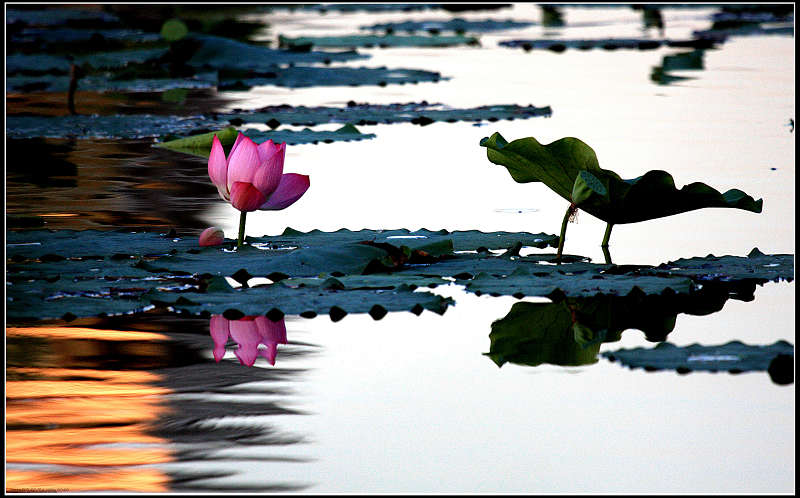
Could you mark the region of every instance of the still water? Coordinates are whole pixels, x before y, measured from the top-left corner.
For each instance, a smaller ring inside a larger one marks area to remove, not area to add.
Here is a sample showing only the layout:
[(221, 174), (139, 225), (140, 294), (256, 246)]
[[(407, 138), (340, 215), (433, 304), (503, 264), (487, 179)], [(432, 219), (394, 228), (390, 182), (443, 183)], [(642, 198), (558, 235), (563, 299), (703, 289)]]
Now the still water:
[[(132, 318), (78, 319), (70, 323), (6, 323), (7, 490), (332, 492), (735, 493), (795, 492), (795, 385), (776, 385), (764, 371), (738, 374), (631, 370), (599, 356), (594, 363), (573, 366), (505, 364), (499, 368), (488, 356), (492, 323), (504, 317), (518, 299), (474, 295), (453, 284), (433, 290), (457, 301), (443, 314), (390, 313), (378, 321), (365, 314), (332, 319), (285, 316), (285, 339), (276, 334), (256, 358), (254, 321), (240, 326), (217, 345), (210, 319), (147, 314)], [(279, 234), (287, 225), (299, 230), (385, 228), (557, 232), (565, 205), (542, 184), (514, 184), (505, 169), (489, 163), (478, 141), (498, 130), (509, 140), (533, 135), (544, 144), (565, 136), (577, 136), (594, 148), (602, 165), (629, 179), (656, 168), (671, 172), (679, 186), (700, 180), (722, 191), (737, 187), (765, 201), (763, 213), (711, 209), (615, 228), (610, 247), (616, 264), (658, 264), (684, 257), (731, 254), (744, 257), (754, 246), (767, 254), (794, 253), (794, 61), (793, 36), (740, 36), (699, 54), (701, 64), (674, 74), (688, 79), (661, 85), (650, 76), (680, 49), (529, 51), (499, 46), (502, 39), (555, 37), (567, 39), (658, 36), (643, 29), (641, 13), (627, 8), (565, 8), (564, 28), (531, 27), (481, 35), (481, 47), (359, 49), (373, 58), (344, 64), (437, 70), (450, 79), (434, 83), (380, 87), (254, 88), (245, 92), (192, 91), (182, 109), (159, 103), (158, 95), (77, 95), (93, 112), (187, 114), (282, 104), (341, 106), (350, 101), (380, 103), (429, 101), (460, 108), (502, 103), (553, 107), (553, 117), (494, 122), (373, 125), (358, 128), (378, 137), (362, 142), (291, 146), (286, 153), (286, 171), (311, 175), (311, 188), (304, 198), (285, 212), (258, 212), (248, 217), (248, 235)], [(207, 176), (204, 160), (150, 147), (151, 141), (33, 139), (7, 141), (6, 213), (20, 228), (35, 215), (49, 228), (174, 228), (188, 238), (215, 224), (234, 237), (239, 213), (219, 199)], [(728, 299), (720, 311), (706, 315), (678, 314), (668, 341), (677, 345), (794, 342), (794, 282), (759, 285), (752, 301)], [(253, 39), (354, 32), (361, 26), (383, 22), (452, 18), (444, 11), (330, 14), (278, 11), (266, 15), (272, 27)], [(603, 223), (584, 212), (568, 230), (565, 251), (602, 261)], [(664, 9), (665, 37), (680, 39), (708, 26), (712, 9)], [(542, 11), (531, 3), (496, 11), (458, 14), (466, 19), (538, 20)], [(619, 341), (601, 344), (600, 352), (654, 345), (639, 330), (626, 330)], [(30, 112), (53, 95), (7, 95), (7, 113)], [(250, 345), (250, 355), (234, 352), (233, 341)], [(26, 166), (32, 155), (44, 170), (38, 174)]]

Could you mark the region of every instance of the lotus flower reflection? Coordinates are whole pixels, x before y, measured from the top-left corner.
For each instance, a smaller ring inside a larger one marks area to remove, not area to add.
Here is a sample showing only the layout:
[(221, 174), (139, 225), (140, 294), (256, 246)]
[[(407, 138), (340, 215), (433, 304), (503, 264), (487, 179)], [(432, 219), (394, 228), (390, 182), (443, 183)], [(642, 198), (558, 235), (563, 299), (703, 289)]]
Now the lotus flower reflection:
[(214, 136), (208, 162), (208, 171), (211, 181), (217, 188), (220, 196), (241, 212), (237, 247), (241, 247), (244, 237), (246, 213), (257, 210), (281, 210), (291, 205), (304, 195), (310, 185), (309, 176), (293, 173), (283, 173), (286, 144), (276, 145), (271, 139), (259, 145), (240, 132), (227, 158), (219, 138)]
[[(250, 316), (237, 320), (229, 320), (220, 315), (213, 315), (210, 320), (209, 330), (214, 342), (213, 356), (218, 363), (225, 356), (227, 340), (231, 338), (239, 345), (234, 353), (242, 365), (253, 366), (258, 356), (264, 357), (271, 365), (275, 364), (278, 344), (287, 344), (285, 323), (284, 319), (274, 322), (265, 316)], [(267, 347), (259, 350), (259, 345), (263, 345)]]

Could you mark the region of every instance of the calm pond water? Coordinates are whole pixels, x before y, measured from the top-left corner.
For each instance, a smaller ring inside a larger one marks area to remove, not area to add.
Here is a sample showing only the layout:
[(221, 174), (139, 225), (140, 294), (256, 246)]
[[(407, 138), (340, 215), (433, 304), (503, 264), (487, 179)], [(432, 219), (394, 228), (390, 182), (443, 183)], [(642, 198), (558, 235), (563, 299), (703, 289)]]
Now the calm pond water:
[[(492, 327), (519, 299), (470, 294), (454, 284), (432, 290), (457, 301), (443, 314), (390, 313), (378, 321), (366, 314), (343, 318), (285, 316), (285, 340), (277, 336), (250, 367), (241, 364), (232, 342), (215, 346), (215, 329), (207, 318), (145, 313), (139, 316), (6, 324), (6, 491), (247, 492), (788, 493), (795, 491), (795, 387), (774, 382), (766, 372), (722, 373), (631, 370), (600, 356), (593, 363), (561, 367), (554, 358), (537, 366), (508, 363), (499, 368), (488, 356)], [(616, 264), (654, 264), (707, 254), (744, 256), (755, 247), (768, 254), (795, 253), (795, 238), (794, 37), (785, 35), (732, 36), (717, 48), (695, 54), (692, 68), (670, 72), (686, 78), (665, 85), (652, 76), (666, 58), (688, 49), (527, 51), (498, 45), (508, 39), (658, 38), (656, 29), (644, 29), (642, 13), (628, 8), (564, 7), (565, 27), (531, 27), (480, 34), (480, 47), (358, 49), (372, 57), (339, 65), (436, 70), (450, 79), (413, 85), (289, 88), (262, 86), (243, 91), (192, 90), (182, 105), (161, 102), (159, 94), (78, 94), (76, 104), (81, 113), (188, 115), (281, 104), (342, 106), (351, 100), (376, 104), (428, 101), (458, 108), (497, 104), (552, 106), (552, 117), (498, 122), (367, 125), (358, 128), (377, 137), (367, 141), (288, 146), (285, 171), (311, 175), (311, 189), (297, 204), (284, 211), (251, 213), (246, 233), (279, 235), (288, 225), (298, 230), (384, 228), (558, 232), (565, 203), (541, 184), (514, 184), (505, 169), (489, 163), (479, 140), (499, 130), (508, 140), (532, 136), (544, 143), (575, 135), (594, 148), (602, 165), (629, 179), (656, 168), (671, 172), (679, 186), (700, 180), (720, 190), (739, 188), (765, 202), (762, 214), (710, 208), (614, 229), (610, 248)], [(221, 226), (229, 238), (236, 234), (239, 213), (219, 199), (207, 176), (206, 160), (151, 147), (153, 140), (7, 139), (6, 214), (10, 228), (27, 229), (36, 218), (52, 229), (175, 228), (182, 237), (195, 237), (207, 226)], [(674, 345), (767, 344), (795, 338), (795, 283), (779, 282), (756, 287), (753, 300), (729, 299), (714, 314), (679, 313), (667, 340)], [(253, 39), (355, 33), (364, 25), (411, 20), (541, 20), (541, 9), (532, 3), (497, 10), (453, 14), (445, 11), (321, 13), (305, 10), (247, 14), (271, 24)], [(604, 223), (583, 212), (568, 229), (565, 251), (600, 261)], [(681, 40), (710, 25), (711, 8), (663, 9), (664, 37)], [(7, 115), (49, 112), (63, 101), (63, 94), (7, 94)], [(657, 345), (638, 330), (626, 330), (618, 341), (601, 344), (600, 352)], [(248, 322), (232, 339), (241, 342), (254, 330)]]

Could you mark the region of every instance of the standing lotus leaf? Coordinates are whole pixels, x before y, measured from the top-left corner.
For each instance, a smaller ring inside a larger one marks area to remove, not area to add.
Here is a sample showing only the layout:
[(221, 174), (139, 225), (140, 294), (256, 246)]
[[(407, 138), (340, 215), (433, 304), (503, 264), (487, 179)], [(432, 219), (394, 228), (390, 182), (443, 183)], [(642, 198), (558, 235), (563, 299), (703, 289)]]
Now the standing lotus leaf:
[[(498, 132), (490, 137), (481, 139), (480, 145), (487, 148), (487, 157), (491, 162), (506, 167), (514, 180), (519, 183), (541, 182), (571, 203), (563, 219), (557, 255), (559, 259), (562, 253), (567, 222), (574, 211), (579, 208), (606, 222), (607, 226), (602, 245), (605, 251), (614, 224), (632, 223), (654, 219), (708, 207), (735, 208), (758, 213), (762, 211), (762, 199), (757, 200), (736, 188), (722, 193), (703, 183), (695, 182), (677, 190), (673, 177), (665, 171), (652, 170), (637, 178), (625, 180), (613, 171), (601, 169), (593, 148), (576, 138), (567, 137), (545, 145), (530, 137), (507, 142)], [(610, 264), (610, 257), (606, 251), (606, 260)]]

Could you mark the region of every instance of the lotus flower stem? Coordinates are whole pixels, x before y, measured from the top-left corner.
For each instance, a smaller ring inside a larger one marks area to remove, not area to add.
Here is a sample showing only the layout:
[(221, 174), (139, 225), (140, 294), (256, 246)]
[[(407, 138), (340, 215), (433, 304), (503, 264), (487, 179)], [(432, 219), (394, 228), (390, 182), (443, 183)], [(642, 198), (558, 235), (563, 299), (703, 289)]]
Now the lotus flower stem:
[(570, 204), (564, 216), (562, 223), (559, 239), (559, 243), (557, 251), (556, 261), (560, 262), (563, 250), (567, 225), (571, 216), (572, 216), (577, 208), (572, 204)]
[(240, 216), (239, 230), (237, 242), (237, 249), (241, 249), (244, 239), (245, 229), (246, 217), (247, 211), (241, 211)]

